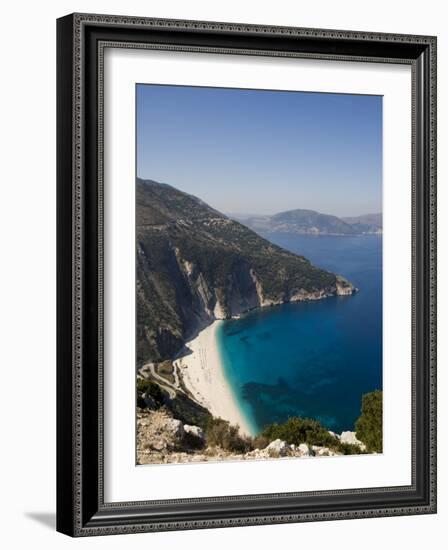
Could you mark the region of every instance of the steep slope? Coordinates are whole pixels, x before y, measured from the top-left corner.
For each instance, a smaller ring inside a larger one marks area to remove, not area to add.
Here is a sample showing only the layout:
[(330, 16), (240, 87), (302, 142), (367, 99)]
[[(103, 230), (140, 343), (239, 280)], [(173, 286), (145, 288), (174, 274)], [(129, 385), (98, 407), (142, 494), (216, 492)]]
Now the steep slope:
[(241, 224), (226, 217), (197, 198), (182, 192), (168, 185), (148, 180), (136, 179), (137, 256), (137, 361), (139, 366), (145, 361), (159, 361), (172, 358), (183, 347), (186, 340), (217, 318), (229, 318), (255, 307), (278, 304), (290, 301), (310, 300), (338, 294), (351, 294), (355, 288), (343, 278), (315, 267), (305, 258), (291, 253), (269, 242)]

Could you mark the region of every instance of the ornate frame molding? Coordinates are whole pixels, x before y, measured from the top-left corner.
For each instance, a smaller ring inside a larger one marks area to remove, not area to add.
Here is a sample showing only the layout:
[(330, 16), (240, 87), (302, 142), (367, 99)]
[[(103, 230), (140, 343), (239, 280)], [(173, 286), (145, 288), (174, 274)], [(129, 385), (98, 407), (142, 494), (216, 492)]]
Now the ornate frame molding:
[[(152, 531), (217, 527), (434, 513), (436, 509), (436, 37), (346, 31), (84, 14), (75, 14), (58, 20), (58, 321), (58, 335), (58, 530), (73, 536), (85, 536)], [(413, 131), (412, 160), (413, 216), (413, 358), (413, 430), (412, 485), (408, 487), (241, 496), (142, 502), (105, 503), (103, 495), (102, 399), (103, 251), (103, 165), (103, 56), (105, 47), (138, 48), (228, 54), (298, 57), (365, 62), (404, 63), (412, 65)], [(263, 503), (274, 499), (278, 506), (291, 497), (302, 499), (335, 497), (341, 504), (325, 511), (293, 511), (285, 505), (278, 513), (263, 512)], [(214, 517), (197, 516), (180, 518), (180, 506), (204, 504), (223, 505)], [(380, 494), (401, 494), (392, 505), (373, 505), (372, 497)], [(150, 515), (155, 507), (169, 504), (170, 512), (161, 521)], [(96, 303), (96, 329), (86, 319), (86, 304)], [(84, 421), (86, 410), (97, 412), (97, 423), (92, 431)], [(303, 49), (330, 42), (339, 53)], [(359, 509), (343, 509), (348, 496), (360, 498)], [(424, 427), (417, 429), (417, 406), (425, 410)], [(226, 513), (224, 506), (242, 502), (238, 514)], [(237, 36), (254, 45), (250, 48), (232, 45)], [(249, 512), (244, 506), (249, 500), (259, 504), (257, 513)], [(205, 44), (198, 45), (185, 44), (186, 33)], [(425, 384), (424, 404), (416, 390), (423, 380)], [(267, 36), (271, 45), (285, 38), (275, 49), (263, 48)], [(417, 448), (424, 448), (424, 468), (416, 455)], [(88, 122), (93, 111), (99, 117), (95, 128)], [(95, 367), (95, 380), (87, 367), (87, 361)], [(94, 235), (97, 247), (89, 247), (88, 242)], [(131, 42), (129, 38), (136, 29), (140, 33)], [(221, 39), (227, 46), (215, 45)]]

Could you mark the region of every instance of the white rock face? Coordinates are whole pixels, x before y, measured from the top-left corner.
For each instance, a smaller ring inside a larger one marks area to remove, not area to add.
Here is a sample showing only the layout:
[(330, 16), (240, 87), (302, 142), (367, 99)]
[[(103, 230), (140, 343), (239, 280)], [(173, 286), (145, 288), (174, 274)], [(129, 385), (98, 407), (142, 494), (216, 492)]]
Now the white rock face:
[(256, 291), (258, 297), (258, 301), (260, 305), (263, 304), (264, 300), (263, 288), (255, 273), (253, 269), (250, 270), (250, 275), (254, 283)]
[(341, 433), (340, 437), (340, 441), (347, 444), (354, 445), (358, 446), (361, 450), (365, 450), (366, 446), (361, 441), (357, 439), (356, 434), (356, 432), (346, 431)]
[(166, 431), (173, 437), (177, 439), (181, 439), (183, 436), (185, 432), (184, 431), (184, 427), (181, 421), (173, 418), (169, 418), (171, 419), (167, 419), (165, 426)]
[(348, 280), (341, 276), (337, 276), (336, 285), (336, 292), (338, 296), (352, 295), (353, 293), (357, 291), (357, 290)]
[(183, 263), (184, 269), (188, 276), (191, 276), (193, 273), (194, 269), (194, 265), (193, 263), (186, 260), (183, 260)]
[(203, 431), (200, 427), (193, 425), (188, 425), (186, 423), (183, 427), (185, 433), (192, 435), (198, 438), (202, 441), (204, 441), (205, 437), (205, 435)]
[(269, 454), (278, 454), (278, 456), (286, 456), (288, 453), (290, 449), (289, 445), (286, 442), (279, 439), (275, 439), (277, 440), (272, 441), (266, 448)]
[(227, 317), (226, 316), (222, 307), (218, 299), (216, 302), (213, 313), (215, 319), (224, 319)]
[(329, 448), (325, 447), (322, 447), (318, 450), (317, 455), (320, 456), (328, 456), (330, 455), (330, 451)]
[(309, 446), (305, 443), (301, 443), (298, 447), (298, 449), (302, 456), (312, 456), (312, 451)]

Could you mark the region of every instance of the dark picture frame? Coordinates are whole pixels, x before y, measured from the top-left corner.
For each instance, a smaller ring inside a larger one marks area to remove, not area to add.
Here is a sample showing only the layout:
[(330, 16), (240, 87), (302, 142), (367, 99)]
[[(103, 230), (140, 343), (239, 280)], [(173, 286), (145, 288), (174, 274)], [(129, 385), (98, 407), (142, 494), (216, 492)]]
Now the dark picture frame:
[[(280, 523), (436, 513), (436, 37), (222, 23), (84, 14), (72, 14), (57, 20), (57, 291), (58, 295), (57, 318), (57, 530), (71, 536), (83, 536)], [(159, 501), (131, 502), (108, 503), (104, 501), (103, 474), (103, 184), (102, 176), (103, 132), (103, 49), (112, 44), (124, 48), (152, 47), (175, 50), (354, 61), (409, 64), (412, 69), (412, 187), (412, 480), (411, 486), (275, 494), (223, 496)]]

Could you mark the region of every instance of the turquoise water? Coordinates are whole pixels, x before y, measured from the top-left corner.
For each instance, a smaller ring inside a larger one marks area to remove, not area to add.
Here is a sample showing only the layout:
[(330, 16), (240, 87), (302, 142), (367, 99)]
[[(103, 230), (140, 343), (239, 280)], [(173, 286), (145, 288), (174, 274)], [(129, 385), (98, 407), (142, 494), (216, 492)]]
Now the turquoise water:
[(312, 417), (318, 419), (329, 429), (339, 432), (353, 429), (360, 412), (362, 394), (382, 387), (382, 236), (330, 237), (278, 235), (269, 239), (284, 248), (303, 255), (317, 265), (346, 277), (361, 290), (354, 296), (329, 298), (314, 302), (289, 304), (252, 311), (240, 319), (223, 322), (218, 331), (218, 343), (226, 375), (243, 412), (255, 435), (268, 423), (285, 421), (290, 416)]

